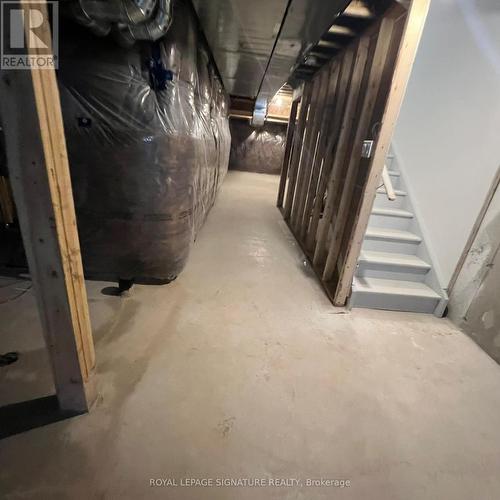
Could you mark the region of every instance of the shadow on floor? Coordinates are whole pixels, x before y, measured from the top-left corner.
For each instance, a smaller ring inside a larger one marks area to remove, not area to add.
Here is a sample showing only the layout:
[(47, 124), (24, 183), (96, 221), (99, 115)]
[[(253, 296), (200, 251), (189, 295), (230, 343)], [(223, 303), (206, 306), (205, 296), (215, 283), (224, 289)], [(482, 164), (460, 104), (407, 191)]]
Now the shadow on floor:
[(59, 408), (57, 397), (53, 395), (19, 403), (12, 404), (0, 407), (0, 440), (29, 430), (64, 420), (81, 414), (80, 412), (70, 411), (64, 411)]

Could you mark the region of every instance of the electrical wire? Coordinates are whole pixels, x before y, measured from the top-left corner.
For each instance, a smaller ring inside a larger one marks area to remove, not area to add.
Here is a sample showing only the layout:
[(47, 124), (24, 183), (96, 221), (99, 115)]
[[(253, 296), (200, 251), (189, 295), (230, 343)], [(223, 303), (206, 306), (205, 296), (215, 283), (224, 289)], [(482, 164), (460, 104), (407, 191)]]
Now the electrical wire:
[(14, 282), (13, 282), (0, 286), (0, 289), (10, 287), (16, 285), (17, 285), (24, 282), (24, 280), (19, 280)]
[(14, 301), (18, 299), (24, 295), (29, 291), (31, 290), (32, 286), (31, 284), (29, 287), (23, 290), (19, 293), (18, 294), (3, 301), (0, 301), (0, 305), (1, 305)]

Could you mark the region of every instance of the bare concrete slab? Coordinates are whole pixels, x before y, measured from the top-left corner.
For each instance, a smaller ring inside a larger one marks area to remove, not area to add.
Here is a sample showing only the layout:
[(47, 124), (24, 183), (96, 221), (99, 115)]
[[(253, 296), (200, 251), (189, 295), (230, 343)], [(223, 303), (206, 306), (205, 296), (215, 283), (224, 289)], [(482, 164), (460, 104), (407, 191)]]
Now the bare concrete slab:
[[(288, 499), (500, 499), (500, 367), (449, 322), (432, 316), (364, 310), (349, 312), (331, 306), (274, 206), (277, 178), (264, 175), (232, 172), (196, 243), (186, 271), (172, 285), (161, 287), (135, 287), (127, 299), (100, 293), (109, 283), (87, 283), (97, 352), (100, 399), (91, 413), (0, 440), (0, 497), (11, 499), (118, 499), (163, 498), (179, 500)], [(5, 404), (51, 394), (53, 389), (31, 291), (0, 306), (0, 351), (21, 350), (21, 360), (7, 368), (0, 368), (0, 404)], [(190, 487), (180, 485), (184, 478), (266, 480), (267, 487)], [(331, 486), (307, 487), (307, 479), (349, 479), (350, 486), (342, 489)], [(178, 486), (149, 486), (152, 479), (176, 481)], [(269, 485), (275, 478), (302, 481)]]

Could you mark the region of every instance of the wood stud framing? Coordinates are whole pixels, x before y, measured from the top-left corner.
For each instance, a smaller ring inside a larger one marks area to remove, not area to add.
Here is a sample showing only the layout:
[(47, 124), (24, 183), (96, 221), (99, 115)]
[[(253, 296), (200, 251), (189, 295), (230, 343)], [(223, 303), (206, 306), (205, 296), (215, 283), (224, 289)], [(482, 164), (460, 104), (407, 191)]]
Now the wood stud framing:
[(299, 104), (298, 99), (292, 103), (290, 115), (287, 130), (286, 145), (283, 164), (283, 170), (282, 175), (280, 181), (277, 204), (278, 207), (282, 207), (283, 205), (284, 194), (290, 160), (292, 152), (293, 139), (296, 125), (296, 121)]
[[(78, 412), (88, 411), (96, 397), (94, 370), (95, 356), (79, 243), (58, 87), (54, 69), (2, 70), (0, 82), (0, 102), (5, 135), (10, 176), (30, 270), (38, 302), (42, 327), (50, 357), (60, 409)], [(49, 27), (45, 23), (37, 33), (49, 46), (51, 38)], [(33, 4), (38, 9), (47, 9), (43, 1)], [(37, 56), (37, 48), (31, 48), (29, 54)], [(25, 0), (21, 5), (31, 7), (31, 3)]]
[[(345, 305), (349, 294), (361, 247), (395, 125), (419, 42), (430, 0), (413, 0), (407, 9), (396, 1), (356, 39), (306, 83), (298, 122), (289, 133), (278, 199), (284, 217), (335, 305)], [(362, 157), (363, 141), (374, 140), (374, 153), (370, 159)]]
[(394, 21), (385, 17), (381, 22), (377, 36), (375, 49), (371, 60), (364, 71), (368, 70), (368, 80), (365, 92), (361, 97), (362, 106), (356, 121), (354, 138), (348, 159), (346, 163), (347, 167), (335, 223), (330, 239), (322, 279), (327, 282), (332, 279), (340, 249), (346, 225), (350, 204), (358, 177), (358, 171), (361, 166), (363, 140), (369, 137), (370, 127), (377, 123), (373, 119), (373, 112), (379, 91), (387, 53), (389, 49)]
[(297, 171), (301, 156), (302, 151), (303, 135), (305, 130), (307, 117), (309, 110), (310, 101), (312, 88), (310, 83), (306, 83), (300, 107), (300, 113), (294, 136), (292, 139), (293, 143), (292, 152), (290, 163), (286, 198), (284, 204), (283, 213), (286, 221), (289, 219), (292, 208), (293, 200), (297, 179)]

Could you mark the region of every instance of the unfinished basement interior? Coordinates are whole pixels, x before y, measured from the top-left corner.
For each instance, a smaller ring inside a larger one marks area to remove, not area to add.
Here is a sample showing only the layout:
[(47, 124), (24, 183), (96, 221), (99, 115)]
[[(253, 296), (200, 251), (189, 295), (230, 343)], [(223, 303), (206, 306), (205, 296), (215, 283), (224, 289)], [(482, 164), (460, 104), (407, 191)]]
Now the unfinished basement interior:
[(0, 499), (89, 499), (256, 500), (279, 499), (460, 500), (500, 498), (500, 157), (497, 144), (500, 127), (500, 4), (493, 0), (0, 0)]

